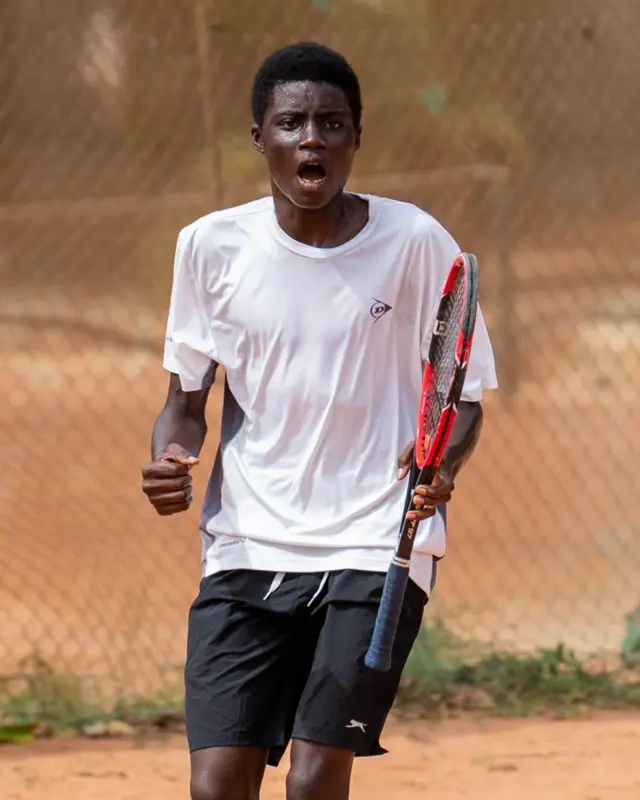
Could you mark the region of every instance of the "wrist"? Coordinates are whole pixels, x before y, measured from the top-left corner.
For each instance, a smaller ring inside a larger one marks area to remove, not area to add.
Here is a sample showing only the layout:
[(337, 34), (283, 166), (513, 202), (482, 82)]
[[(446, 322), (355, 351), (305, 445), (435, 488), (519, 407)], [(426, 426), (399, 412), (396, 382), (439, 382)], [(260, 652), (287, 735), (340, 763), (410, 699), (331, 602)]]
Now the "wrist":
[(444, 458), (438, 470), (441, 475), (446, 481), (451, 482), (455, 479), (456, 473), (457, 471), (452, 463), (448, 463)]

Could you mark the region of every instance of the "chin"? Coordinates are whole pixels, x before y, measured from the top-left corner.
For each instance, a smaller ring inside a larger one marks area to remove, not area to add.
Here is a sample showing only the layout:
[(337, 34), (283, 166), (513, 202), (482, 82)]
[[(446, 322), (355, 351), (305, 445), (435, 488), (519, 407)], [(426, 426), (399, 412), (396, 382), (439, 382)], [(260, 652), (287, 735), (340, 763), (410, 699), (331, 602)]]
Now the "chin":
[(328, 206), (339, 195), (343, 192), (345, 186), (330, 186), (325, 183), (317, 186), (304, 188), (303, 186), (295, 184), (293, 185), (289, 184), (286, 189), (272, 180), (272, 188), (273, 194), (279, 196), (288, 202), (293, 206), (301, 210), (320, 210)]
[(292, 198), (289, 198), (293, 205), (302, 210), (320, 210), (328, 206), (333, 198), (334, 197), (314, 198), (307, 197), (303, 198), (290, 197)]
[(342, 193), (342, 189), (332, 190), (327, 187), (320, 187), (316, 190), (308, 190), (304, 191), (294, 190), (287, 194), (287, 197), (293, 205), (300, 209), (309, 210), (320, 210), (331, 204), (336, 197)]

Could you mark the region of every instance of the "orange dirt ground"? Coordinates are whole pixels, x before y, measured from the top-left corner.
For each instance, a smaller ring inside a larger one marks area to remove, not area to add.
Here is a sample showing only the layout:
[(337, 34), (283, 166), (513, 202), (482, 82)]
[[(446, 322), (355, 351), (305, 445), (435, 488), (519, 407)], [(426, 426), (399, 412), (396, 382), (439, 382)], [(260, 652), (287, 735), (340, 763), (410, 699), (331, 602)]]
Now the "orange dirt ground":
[[(458, 721), (429, 725), (422, 723), (390, 723), (385, 743), (392, 752), (383, 758), (358, 761), (354, 778), (353, 800), (458, 800), (464, 798), (490, 800), (634, 800), (640, 796), (640, 716), (633, 714), (600, 715), (588, 720), (556, 721)], [(187, 796), (188, 758), (181, 736), (161, 741), (137, 743), (50, 742), (0, 750), (0, 797), (8, 800), (112, 800), (182, 800)], [(283, 783), (286, 767), (286, 763), (277, 771), (268, 772), (262, 800), (275, 800), (284, 796)]]

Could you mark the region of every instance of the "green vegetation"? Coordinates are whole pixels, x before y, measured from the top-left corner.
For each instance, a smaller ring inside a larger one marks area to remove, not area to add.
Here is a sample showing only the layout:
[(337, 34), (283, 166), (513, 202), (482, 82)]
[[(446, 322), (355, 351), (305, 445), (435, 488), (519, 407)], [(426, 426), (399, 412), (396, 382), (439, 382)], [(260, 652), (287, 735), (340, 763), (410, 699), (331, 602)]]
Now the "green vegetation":
[(90, 680), (78, 676), (58, 674), (36, 653), (21, 666), (29, 672), (20, 681), (10, 681), (4, 688), (0, 683), (0, 743), (20, 743), (65, 732), (74, 732), (92, 738), (132, 735), (139, 731), (170, 730), (183, 725), (182, 702), (183, 686), (171, 685), (164, 690), (146, 697), (130, 697), (121, 692), (115, 699), (106, 700), (95, 680)]
[(57, 674), (37, 653), (20, 665), (28, 672), (17, 691), (13, 691), (9, 688), (3, 693), (0, 688), (0, 738), (6, 734), (7, 728), (26, 726), (25, 730), (34, 725), (53, 726), (63, 729), (77, 725), (96, 716), (99, 712), (99, 704), (92, 700), (82, 679), (75, 676)]
[(626, 631), (621, 650), (621, 657), (624, 665), (629, 668), (635, 667), (640, 667), (640, 604), (626, 617)]
[(628, 658), (621, 654), (621, 666), (614, 669), (580, 660), (576, 654), (561, 644), (552, 649), (541, 649), (533, 654), (524, 655), (494, 651), (458, 639), (437, 622), (424, 628), (406, 669), (398, 705), (405, 709), (418, 709), (424, 713), (441, 715), (465, 711), (481, 711), (495, 715), (526, 716), (549, 712), (564, 716), (581, 712), (589, 708), (640, 708), (640, 669), (634, 671)]
[[(620, 667), (613, 669), (581, 661), (573, 652), (562, 645), (527, 655), (499, 652), (456, 637), (439, 620), (425, 625), (407, 666), (397, 704), (399, 712), (435, 717), (441, 717), (467, 713), (480, 713), (497, 716), (528, 716), (551, 713), (557, 716), (570, 716), (591, 709), (640, 709), (640, 644), (636, 611), (628, 617), (629, 628), (620, 657)], [(0, 690), (0, 742), (22, 743), (40, 737), (69, 731), (94, 738), (134, 735), (182, 729), (182, 687), (177, 685), (150, 697), (119, 697), (114, 701), (106, 702), (80, 677), (57, 674), (37, 655), (30, 660), (30, 674), (22, 680), (18, 688)]]

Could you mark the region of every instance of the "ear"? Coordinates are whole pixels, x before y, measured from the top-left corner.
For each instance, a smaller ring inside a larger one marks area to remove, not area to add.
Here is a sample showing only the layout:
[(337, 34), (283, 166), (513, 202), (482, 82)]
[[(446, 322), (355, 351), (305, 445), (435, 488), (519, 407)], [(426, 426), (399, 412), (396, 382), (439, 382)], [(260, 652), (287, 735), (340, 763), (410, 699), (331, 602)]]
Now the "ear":
[(361, 143), (362, 128), (358, 127), (356, 130), (355, 145), (355, 149), (356, 151), (360, 149)]
[(251, 134), (253, 146), (255, 150), (261, 154), (264, 154), (264, 145), (260, 128), (258, 125), (254, 123), (251, 128)]

